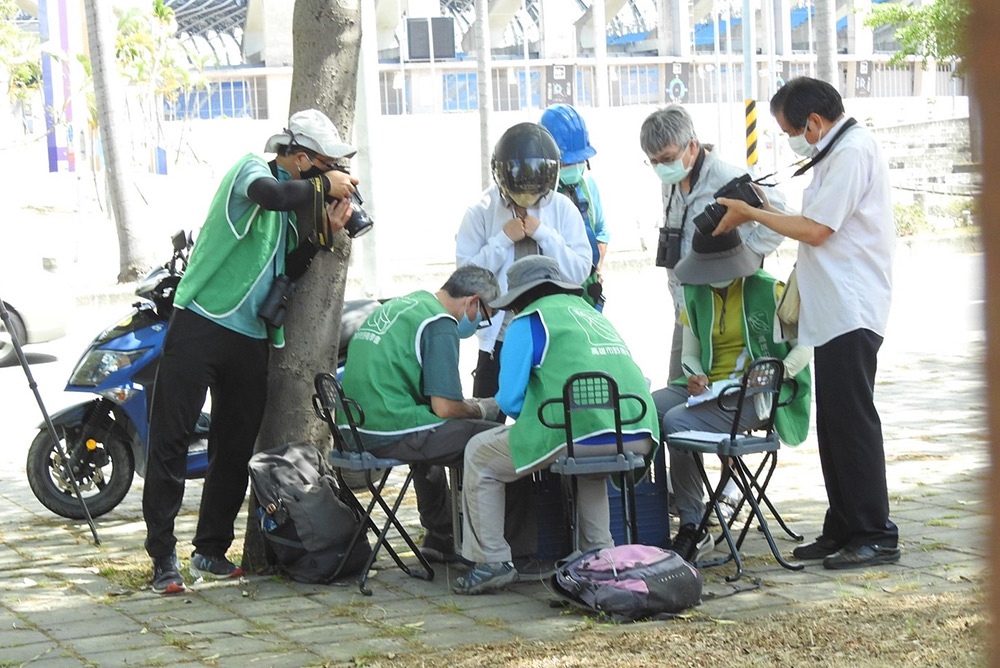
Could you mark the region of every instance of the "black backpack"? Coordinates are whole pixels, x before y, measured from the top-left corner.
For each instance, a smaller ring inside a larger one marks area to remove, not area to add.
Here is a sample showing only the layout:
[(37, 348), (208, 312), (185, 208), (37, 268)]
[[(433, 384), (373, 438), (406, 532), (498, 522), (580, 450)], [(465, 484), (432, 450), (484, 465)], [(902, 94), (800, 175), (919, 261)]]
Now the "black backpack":
[(629, 544), (587, 552), (559, 567), (551, 579), (555, 592), (571, 602), (590, 610), (602, 613), (616, 621), (632, 621), (660, 615), (671, 615), (701, 603), (702, 577), (698, 570), (674, 552), (657, 547), (638, 544)]
[[(253, 455), (249, 464), (251, 483), (258, 505), (254, 510), (259, 520), (268, 551), (268, 560), (295, 581), (309, 583), (329, 583), (336, 572), (338, 577), (360, 573), (371, 551), (366, 534), (359, 539), (350, 553), (345, 554), (349, 543), (360, 525), (360, 517), (353, 508), (343, 501), (330, 469), (322, 454), (309, 443), (299, 442), (281, 446)], [(338, 574), (338, 569), (346, 559)]]

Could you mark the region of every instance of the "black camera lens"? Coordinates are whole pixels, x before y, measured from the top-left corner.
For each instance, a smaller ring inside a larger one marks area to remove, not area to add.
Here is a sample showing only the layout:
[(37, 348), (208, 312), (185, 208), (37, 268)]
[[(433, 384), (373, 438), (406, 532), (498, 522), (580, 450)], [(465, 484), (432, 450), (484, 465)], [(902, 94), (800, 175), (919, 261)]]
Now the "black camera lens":
[(705, 207), (703, 211), (695, 217), (693, 221), (696, 227), (702, 234), (710, 236), (712, 234), (727, 211), (727, 207), (716, 203), (711, 203)]
[(346, 222), (345, 229), (349, 237), (355, 238), (368, 232), (373, 227), (374, 222), (367, 213), (361, 206), (361, 199), (355, 191), (353, 198), (355, 201), (350, 219)]

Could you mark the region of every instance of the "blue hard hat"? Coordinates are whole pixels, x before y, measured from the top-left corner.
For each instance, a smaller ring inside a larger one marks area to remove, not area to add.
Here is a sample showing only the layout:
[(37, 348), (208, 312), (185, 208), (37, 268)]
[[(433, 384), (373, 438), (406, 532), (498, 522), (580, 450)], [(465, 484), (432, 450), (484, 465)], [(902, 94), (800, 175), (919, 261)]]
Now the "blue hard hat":
[(561, 162), (566, 165), (584, 162), (596, 154), (596, 150), (590, 145), (588, 131), (582, 118), (572, 106), (564, 104), (556, 104), (548, 107), (543, 113), (540, 123), (552, 134), (561, 152)]

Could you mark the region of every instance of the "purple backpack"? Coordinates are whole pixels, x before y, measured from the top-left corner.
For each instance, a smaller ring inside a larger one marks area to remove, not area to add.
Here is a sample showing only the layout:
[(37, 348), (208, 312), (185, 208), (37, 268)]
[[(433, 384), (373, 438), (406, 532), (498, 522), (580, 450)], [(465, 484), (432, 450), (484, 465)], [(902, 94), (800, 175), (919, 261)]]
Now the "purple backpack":
[(674, 552), (657, 547), (638, 544), (628, 544), (588, 552), (559, 567), (552, 579), (555, 591), (566, 599), (587, 609), (600, 612), (617, 621), (633, 621), (663, 614), (674, 614), (701, 603), (702, 578), (698, 570)]

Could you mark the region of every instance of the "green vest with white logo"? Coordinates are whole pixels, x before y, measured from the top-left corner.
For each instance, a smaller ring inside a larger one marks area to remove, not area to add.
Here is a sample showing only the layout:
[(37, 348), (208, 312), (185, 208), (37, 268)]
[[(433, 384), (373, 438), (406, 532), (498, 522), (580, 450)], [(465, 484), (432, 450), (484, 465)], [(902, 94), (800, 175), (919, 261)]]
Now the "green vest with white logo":
[[(421, 335), (428, 324), (443, 317), (452, 319), (435, 295), (426, 291), (419, 291), (387, 301), (373, 312), (352, 337), (348, 349), (348, 362), (343, 374), (342, 385), (346, 395), (359, 403), (366, 419), (359, 431), (370, 434), (403, 436), (408, 433), (432, 428), (444, 421), (433, 412), (429, 398), (422, 393), (422, 361), (419, 356)], [(342, 415), (337, 415), (338, 424), (347, 424)]]
[[(775, 310), (778, 299), (776, 289), (777, 279), (761, 269), (754, 274), (743, 279), (743, 331), (745, 344), (753, 360), (763, 357), (772, 357), (783, 360), (792, 347), (787, 342), (775, 342), (774, 331)], [(810, 368), (807, 364), (795, 377), (798, 387), (796, 398), (790, 405), (778, 409), (775, 420), (775, 428), (782, 440), (789, 445), (799, 445), (807, 436), (810, 418), (811, 378)], [(713, 325), (715, 321), (714, 302), (710, 287), (686, 285), (684, 289), (685, 305), (692, 330), (700, 341), (711, 341)], [(702, 344), (702, 364), (704, 369), (712, 369), (712, 346)], [(791, 392), (786, 385), (780, 395), (780, 401), (786, 401)]]
[[(620, 394), (636, 394), (646, 403), (646, 413), (640, 421), (623, 427), (623, 434), (640, 434), (659, 441), (659, 424), (646, 379), (632, 358), (628, 347), (608, 319), (576, 295), (559, 294), (542, 297), (516, 317), (521, 318), (537, 313), (545, 330), (547, 345), (542, 354), (540, 364), (531, 370), (521, 413), (510, 432), (511, 453), (516, 470), (520, 472), (530, 468), (566, 445), (565, 430), (547, 428), (538, 420), (538, 407), (547, 399), (561, 397), (566, 380), (575, 373), (597, 371), (608, 373), (617, 382)], [(613, 412), (602, 411), (581, 411), (573, 416), (574, 441), (605, 434), (613, 434), (615, 429)], [(641, 409), (636, 401), (626, 399), (621, 402), (622, 420), (626, 421), (638, 415)], [(546, 408), (545, 417), (550, 422), (564, 422), (564, 415), (560, 404)]]

